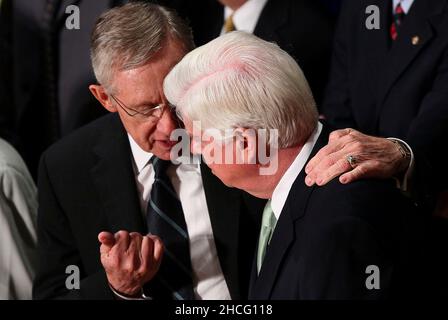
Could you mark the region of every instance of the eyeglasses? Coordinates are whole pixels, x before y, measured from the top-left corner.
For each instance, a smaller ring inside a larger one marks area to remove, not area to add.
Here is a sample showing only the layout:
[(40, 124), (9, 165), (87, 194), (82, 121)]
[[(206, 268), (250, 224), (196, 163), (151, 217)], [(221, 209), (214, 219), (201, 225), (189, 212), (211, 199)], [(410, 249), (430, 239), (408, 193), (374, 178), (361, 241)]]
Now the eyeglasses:
[(162, 116), (167, 106), (164, 104), (160, 104), (155, 106), (142, 108), (142, 110), (140, 111), (127, 107), (125, 104), (116, 97), (114, 95), (110, 95), (112, 98), (118, 105), (120, 107), (124, 110), (126, 114), (132, 117), (141, 118), (139, 119), (145, 120), (149, 118), (153, 118), (160, 119)]
[(113, 95), (111, 94), (112, 99), (117, 103), (119, 107), (123, 109), (128, 116), (133, 117), (142, 121), (145, 121), (151, 119), (158, 121), (163, 115), (166, 109), (170, 111), (178, 125), (178, 127), (184, 128), (183, 122), (179, 114), (174, 106), (170, 104), (160, 104), (155, 106), (142, 108), (141, 112), (126, 106), (123, 102)]

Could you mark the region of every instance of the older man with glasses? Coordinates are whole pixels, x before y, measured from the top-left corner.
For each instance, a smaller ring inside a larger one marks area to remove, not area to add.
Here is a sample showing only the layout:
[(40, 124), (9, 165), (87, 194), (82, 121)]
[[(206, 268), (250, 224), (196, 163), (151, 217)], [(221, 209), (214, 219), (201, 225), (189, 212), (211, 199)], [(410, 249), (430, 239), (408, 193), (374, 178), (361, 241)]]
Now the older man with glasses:
[(255, 245), (257, 229), (257, 215), (264, 205), (248, 195), (226, 187), (214, 177), (206, 166), (184, 163), (174, 166), (169, 160), (172, 147), (177, 142), (169, 140), (171, 133), (179, 126), (163, 93), (163, 79), (170, 70), (193, 46), (191, 31), (179, 17), (159, 5), (135, 2), (108, 11), (99, 18), (93, 31), (91, 45), (92, 65), (99, 84), (90, 85), (89, 89), (99, 102), (112, 113), (79, 130), (50, 148), (42, 157), (39, 178), (39, 215), (38, 224), (40, 265), (34, 285), (34, 298), (109, 299), (113, 298), (130, 299), (239, 299), (247, 296), (250, 267)]

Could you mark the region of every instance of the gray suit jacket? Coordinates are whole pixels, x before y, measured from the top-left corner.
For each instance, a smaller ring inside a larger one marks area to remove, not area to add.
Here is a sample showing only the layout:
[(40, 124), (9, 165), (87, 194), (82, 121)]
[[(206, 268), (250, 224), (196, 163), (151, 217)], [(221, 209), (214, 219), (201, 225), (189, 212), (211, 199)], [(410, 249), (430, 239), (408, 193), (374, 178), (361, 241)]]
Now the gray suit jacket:
[(37, 189), (23, 161), (15, 150), (8, 143), (0, 139), (0, 234), (0, 299), (30, 299), (32, 283), (35, 271), (36, 251), (37, 236), (36, 231), (37, 205)]

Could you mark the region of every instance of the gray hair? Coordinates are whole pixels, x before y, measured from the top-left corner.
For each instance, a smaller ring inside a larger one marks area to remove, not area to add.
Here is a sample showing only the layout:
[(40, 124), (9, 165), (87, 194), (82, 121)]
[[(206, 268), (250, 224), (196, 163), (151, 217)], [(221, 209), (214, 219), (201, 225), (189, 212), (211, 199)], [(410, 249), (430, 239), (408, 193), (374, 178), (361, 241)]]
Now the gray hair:
[(279, 140), (278, 147), (284, 148), (304, 143), (317, 125), (318, 113), (310, 88), (300, 68), (293, 58), (275, 44), (260, 39), (253, 35), (242, 32), (233, 32), (222, 36), (190, 52), (173, 68), (164, 80), (164, 90), (166, 98), (176, 107), (178, 112), (192, 121), (201, 121), (201, 129), (215, 128), (221, 130), (233, 129), (238, 127), (256, 129), (278, 129)]
[(119, 7), (114, 8), (102, 14), (98, 19), (94, 27), (91, 38), (91, 59), (94, 72), (98, 82), (106, 87), (112, 86), (113, 72), (127, 70), (142, 66), (165, 45), (167, 41), (175, 39), (185, 48), (186, 52), (194, 48), (192, 32), (186, 23), (173, 11), (158, 5), (142, 2), (131, 2)]

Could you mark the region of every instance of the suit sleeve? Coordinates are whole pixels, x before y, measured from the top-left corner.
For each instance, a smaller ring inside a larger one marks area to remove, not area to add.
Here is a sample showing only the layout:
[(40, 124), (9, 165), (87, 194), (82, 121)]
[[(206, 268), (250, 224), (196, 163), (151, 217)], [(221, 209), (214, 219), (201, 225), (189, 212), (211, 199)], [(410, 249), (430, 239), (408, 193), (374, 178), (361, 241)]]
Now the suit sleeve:
[[(38, 268), (33, 288), (33, 299), (114, 299), (113, 294), (109, 287), (105, 272), (102, 270), (90, 276), (86, 276), (79, 252), (77, 248), (76, 240), (72, 233), (69, 220), (58, 202), (57, 197), (52, 187), (48, 172), (46, 160), (45, 153), (41, 160), (39, 171), (39, 178), (38, 187), (39, 191), (38, 228)], [(70, 275), (74, 275), (73, 271), (66, 273), (67, 266), (75, 266), (79, 268), (80, 281), (79, 285), (79, 289), (68, 289), (66, 283), (73, 284), (74, 278), (67, 280)]]
[(430, 90), (423, 99), (417, 116), (411, 123), (407, 134), (407, 138), (406, 142), (411, 146), (415, 156), (415, 173), (413, 187), (417, 188), (416, 193), (426, 198), (420, 199), (424, 201), (434, 193), (448, 188), (448, 170), (446, 165), (447, 153), (446, 142), (448, 135), (448, 59), (448, 47), (442, 56), (434, 77), (434, 81)]

